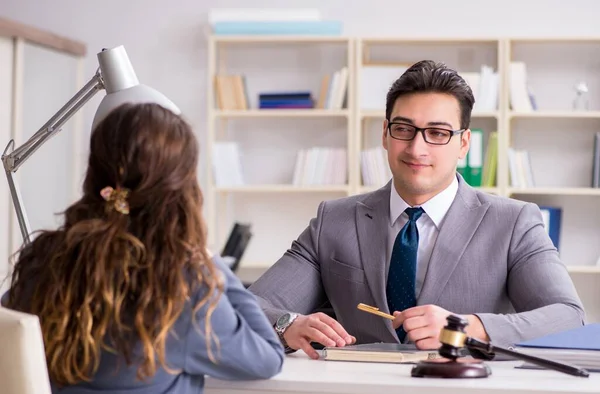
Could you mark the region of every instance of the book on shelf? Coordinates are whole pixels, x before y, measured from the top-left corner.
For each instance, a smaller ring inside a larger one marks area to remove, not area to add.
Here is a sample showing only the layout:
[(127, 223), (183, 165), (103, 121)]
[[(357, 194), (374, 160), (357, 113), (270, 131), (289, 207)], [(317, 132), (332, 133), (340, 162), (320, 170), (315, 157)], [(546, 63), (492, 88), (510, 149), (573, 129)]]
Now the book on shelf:
[(241, 186), (245, 184), (243, 175), (238, 144), (234, 142), (220, 142), (222, 141), (214, 143), (212, 154), (212, 161), (214, 180), (217, 187)]
[(326, 21), (232, 21), (216, 22), (212, 27), (214, 35), (303, 35), (326, 36), (341, 36), (343, 25), (341, 21), (331, 20)]
[(348, 67), (345, 66), (340, 69), (335, 71), (331, 74), (324, 75), (321, 82), (316, 108), (323, 109), (341, 109), (347, 107), (347, 94), (349, 74)]
[(336, 148), (314, 147), (313, 148), (300, 150), (297, 155), (292, 182), (292, 184), (297, 186), (308, 185), (345, 185), (347, 182), (347, 151), (343, 148)]
[(386, 343), (370, 343), (366, 344), (351, 345), (342, 347), (325, 347), (323, 350), (323, 359), (327, 361), (351, 361), (362, 362), (385, 363), (415, 363), (419, 361), (437, 359), (441, 358), (437, 350), (418, 350), (414, 345), (408, 344)]
[(562, 208), (558, 207), (544, 206), (539, 206), (542, 216), (542, 220), (545, 228), (549, 236), (557, 250), (559, 249), (560, 239), (561, 226), (562, 222)]
[(594, 136), (593, 151), (593, 155), (592, 184), (592, 188), (600, 188), (600, 132), (596, 132)]
[(217, 108), (221, 110), (247, 110), (249, 107), (249, 103), (246, 86), (245, 76), (241, 75), (231, 75), (219, 74), (215, 76), (214, 83), (216, 103)]
[(470, 146), (467, 158), (468, 176), (468, 182), (471, 186), (480, 187), (482, 183), (483, 165), (483, 129), (472, 128), (471, 131), (471, 137)]
[(508, 153), (508, 158), (510, 181), (511, 186), (517, 188), (526, 188), (535, 187), (535, 184), (529, 152), (526, 150), (520, 150), (512, 148), (508, 148), (507, 155)]
[(458, 161), (457, 170), (462, 176), (466, 183), (474, 187), (494, 187), (496, 182), (498, 147), (498, 135), (496, 131), (490, 132), (486, 148), (484, 149), (483, 137), (484, 131), (474, 127), (471, 131), (471, 138), (470, 147), (466, 157)]
[(498, 160), (498, 132), (495, 131), (490, 133), (487, 146), (483, 165), (482, 174), (482, 178), (481, 187), (494, 187), (496, 184), (497, 164)]
[(499, 74), (490, 66), (486, 65), (482, 65), (479, 72), (459, 72), (459, 73), (471, 88), (475, 99), (473, 110), (474, 112), (493, 111), (497, 110), (498, 105), (499, 87)]
[(512, 61), (509, 66), (509, 96), (511, 109), (516, 112), (531, 112), (537, 109), (535, 99), (528, 86), (527, 77), (526, 64), (523, 62)]
[(361, 153), (361, 172), (363, 184), (365, 186), (382, 186), (390, 180), (392, 176), (391, 171), (387, 162), (387, 152), (382, 146), (364, 150)]
[(236, 8), (224, 9), (209, 9), (208, 21), (214, 35), (336, 35), (341, 35), (343, 22), (335, 20), (323, 20), (321, 13), (318, 9), (304, 8), (283, 9), (279, 8)]
[(293, 92), (283, 92), (260, 93), (258, 99), (259, 109), (305, 109), (314, 107), (313, 99), (310, 92), (295, 91)]

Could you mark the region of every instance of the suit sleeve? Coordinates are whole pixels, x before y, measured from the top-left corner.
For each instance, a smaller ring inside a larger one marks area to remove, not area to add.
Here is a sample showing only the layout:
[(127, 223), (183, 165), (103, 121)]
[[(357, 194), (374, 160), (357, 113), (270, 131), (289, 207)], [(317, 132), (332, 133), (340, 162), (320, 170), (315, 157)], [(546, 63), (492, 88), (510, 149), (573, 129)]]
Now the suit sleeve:
[(319, 237), (324, 219), (326, 202), (322, 202), (319, 206), (317, 216), (310, 221), (309, 225), (292, 244), (282, 257), (263, 275), (248, 289), (256, 295), (263, 310), (266, 314), (271, 324), (274, 325), (277, 319), (286, 312), (293, 312), (303, 314), (310, 314), (326, 302), (327, 298), (322, 285), (321, 274), (321, 268), (319, 260)]
[(507, 291), (516, 313), (503, 315), (483, 313), (477, 315), (482, 322), (492, 342), (501, 346), (510, 346), (525, 340), (578, 327), (584, 324), (585, 316), (583, 307), (566, 267), (560, 260), (558, 252), (545, 230), (539, 208), (535, 204), (527, 203), (520, 212), (513, 231), (508, 258), (508, 270)]
[(216, 363), (210, 360), (204, 333), (204, 327), (206, 312), (206, 305), (199, 311), (187, 334), (185, 368), (186, 372), (193, 374), (202, 374), (226, 380), (245, 380), (270, 378), (281, 371), (284, 358), (284, 351), (279, 339), (260, 308), (254, 295), (244, 288), (240, 281), (217, 256), (214, 260), (226, 278), (225, 291), (221, 296), (211, 318), (211, 327), (218, 340), (217, 344), (213, 343), (211, 347)]

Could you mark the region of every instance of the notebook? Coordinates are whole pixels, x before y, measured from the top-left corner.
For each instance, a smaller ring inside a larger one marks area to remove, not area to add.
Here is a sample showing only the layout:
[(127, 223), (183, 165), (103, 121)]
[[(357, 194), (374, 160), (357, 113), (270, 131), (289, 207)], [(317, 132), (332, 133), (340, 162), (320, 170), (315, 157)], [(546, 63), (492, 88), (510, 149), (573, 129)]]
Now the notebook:
[(386, 343), (373, 343), (369, 344), (352, 345), (341, 347), (325, 347), (323, 350), (323, 359), (333, 361), (349, 361), (364, 362), (387, 363), (414, 363), (420, 361), (441, 358), (437, 350), (419, 350), (413, 345), (408, 344)]

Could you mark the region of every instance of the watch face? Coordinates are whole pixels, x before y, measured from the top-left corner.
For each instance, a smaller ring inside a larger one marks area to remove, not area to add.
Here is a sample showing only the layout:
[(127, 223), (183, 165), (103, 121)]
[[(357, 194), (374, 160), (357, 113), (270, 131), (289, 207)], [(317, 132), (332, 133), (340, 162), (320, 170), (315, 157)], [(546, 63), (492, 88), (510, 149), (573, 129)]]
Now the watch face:
[(280, 317), (279, 318), (276, 323), (277, 327), (282, 327), (286, 325), (289, 321), (291, 317), (291, 316), (288, 312)]

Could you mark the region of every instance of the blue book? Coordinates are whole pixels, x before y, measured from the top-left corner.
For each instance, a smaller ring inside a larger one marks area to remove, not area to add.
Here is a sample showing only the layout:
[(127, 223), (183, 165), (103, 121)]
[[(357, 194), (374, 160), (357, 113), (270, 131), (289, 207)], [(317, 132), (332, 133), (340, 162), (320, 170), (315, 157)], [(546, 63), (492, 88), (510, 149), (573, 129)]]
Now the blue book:
[(573, 329), (522, 342), (516, 345), (519, 347), (526, 348), (546, 348), (572, 350), (585, 350), (600, 351), (600, 323), (594, 323)]
[(561, 228), (562, 216), (562, 209), (558, 207), (543, 206), (539, 206), (541, 211), (545, 227), (555, 247), (559, 250)]
[(224, 21), (222, 22), (216, 22), (213, 26), (213, 33), (217, 35), (250, 35), (255, 34), (278, 35), (316, 35), (337, 36), (342, 34), (342, 25), (341, 21), (265, 21)]
[(281, 92), (283, 93), (263, 93), (259, 94), (259, 100), (271, 100), (292, 99), (311, 99), (311, 92), (293, 92), (287, 93)]
[(304, 105), (309, 104), (313, 104), (313, 100), (311, 99), (280, 99), (264, 100), (263, 99), (259, 100), (260, 105), (261, 104), (270, 105), (282, 105), (299, 104)]

